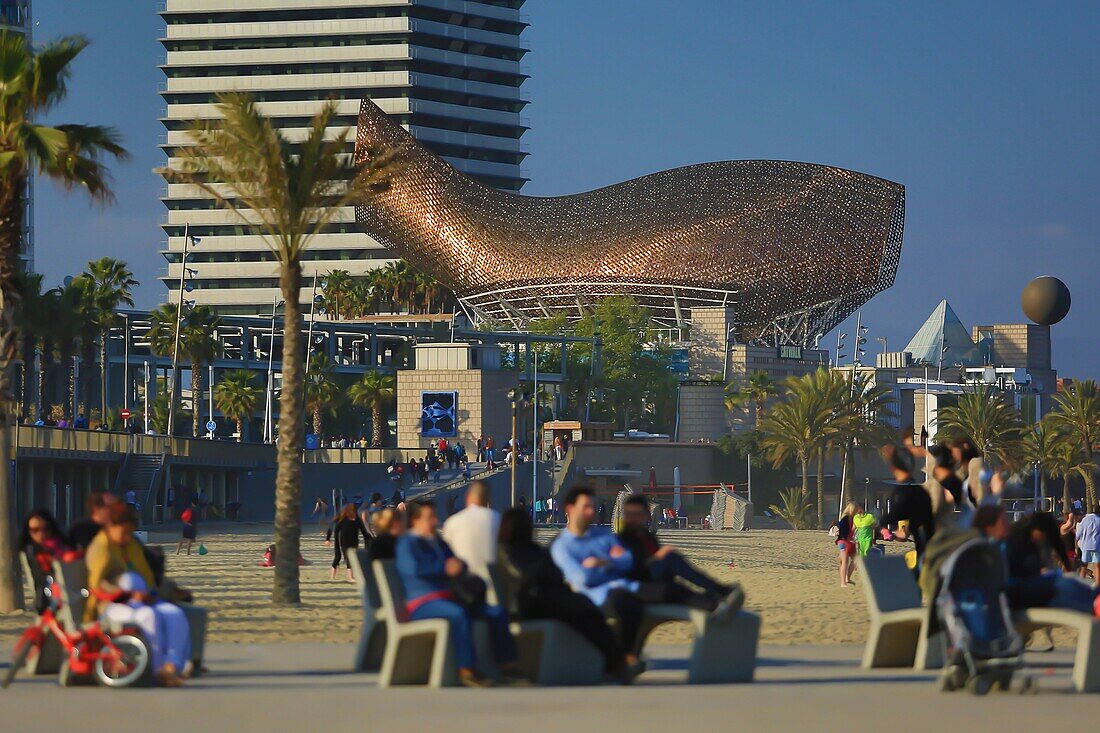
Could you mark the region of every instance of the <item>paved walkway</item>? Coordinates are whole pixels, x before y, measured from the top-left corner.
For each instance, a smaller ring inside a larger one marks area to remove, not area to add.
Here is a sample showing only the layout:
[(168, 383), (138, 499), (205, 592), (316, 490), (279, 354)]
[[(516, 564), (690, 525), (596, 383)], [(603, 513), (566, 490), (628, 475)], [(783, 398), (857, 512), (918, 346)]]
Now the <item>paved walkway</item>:
[(180, 690), (61, 689), (49, 678), (21, 678), (0, 696), (0, 729), (23, 733), (100, 730), (142, 733), (342, 730), (535, 733), (580, 730), (599, 733), (690, 730), (811, 732), (853, 730), (861, 727), (918, 730), (1033, 730), (1056, 723), (1061, 730), (1083, 730), (1095, 724), (1097, 696), (1069, 695), (1070, 655), (1064, 652), (1031, 656), (1031, 673), (1039, 679), (1039, 695), (991, 694), (985, 698), (937, 692), (934, 674), (903, 670), (864, 672), (858, 668), (858, 646), (764, 646), (756, 682), (750, 685), (684, 686), (683, 647), (654, 646), (651, 668), (634, 687), (449, 689), (377, 688), (375, 675), (347, 673), (353, 651), (346, 645), (306, 644), (220, 645), (211, 646), (207, 661), (213, 672)]

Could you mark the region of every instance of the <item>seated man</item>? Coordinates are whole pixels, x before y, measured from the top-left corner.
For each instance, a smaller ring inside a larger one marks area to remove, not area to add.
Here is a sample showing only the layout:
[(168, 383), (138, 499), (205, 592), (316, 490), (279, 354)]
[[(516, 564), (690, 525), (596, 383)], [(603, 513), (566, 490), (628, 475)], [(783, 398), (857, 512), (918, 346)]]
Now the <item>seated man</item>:
[(656, 534), (649, 529), (652, 517), (648, 499), (643, 495), (632, 495), (624, 501), (622, 521), (623, 528), (618, 535), (619, 542), (630, 552), (633, 561), (628, 576), (635, 580), (671, 583), (685, 581), (709, 594), (717, 603), (735, 592), (743, 594), (738, 584), (727, 585), (714, 580), (697, 569), (674, 547), (661, 544)]
[(693, 592), (681, 584), (664, 581), (641, 581), (629, 577), (634, 565), (633, 556), (607, 528), (593, 526), (596, 512), (593, 489), (583, 486), (575, 486), (568, 491), (563, 502), (566, 515), (566, 528), (551, 544), (551, 555), (572, 588), (590, 598), (608, 617), (616, 620), (624, 650), (635, 650), (641, 641), (639, 637), (645, 603), (681, 603), (717, 613), (726, 618), (741, 607), (743, 595), (738, 598), (734, 594), (719, 603), (712, 595)]
[(514, 672), (518, 656), (514, 640), (509, 632), (507, 614), (498, 606), (489, 606), (482, 599), (471, 605), (461, 605), (453, 587), (468, 572), (465, 564), (455, 556), (448, 545), (437, 534), (439, 523), (434, 506), (426, 502), (414, 502), (408, 506), (409, 529), (396, 540), (395, 565), (404, 586), (407, 598), (406, 611), (410, 620), (441, 618), (449, 621), (460, 681), (467, 686), (485, 686), (491, 683), (477, 673), (472, 621), (475, 617), (488, 621), (495, 654), (504, 674)]
[(490, 582), (488, 566), (497, 560), (497, 539), (500, 523), (500, 515), (489, 507), (491, 495), (488, 485), (484, 481), (474, 480), (467, 489), (465, 499), (466, 507), (447, 518), (442, 529), (442, 537), (462, 562), (466, 564), (470, 571), (487, 582)]

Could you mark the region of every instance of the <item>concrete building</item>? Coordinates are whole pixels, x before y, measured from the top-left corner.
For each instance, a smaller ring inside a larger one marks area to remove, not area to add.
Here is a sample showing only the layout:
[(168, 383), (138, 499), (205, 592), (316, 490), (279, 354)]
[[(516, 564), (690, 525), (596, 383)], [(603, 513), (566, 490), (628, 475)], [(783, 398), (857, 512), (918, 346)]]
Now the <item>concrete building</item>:
[[(32, 0), (0, 0), (0, 30), (23, 34), (30, 42), (32, 33)], [(34, 181), (32, 173), (28, 180), (22, 238), (20, 245), (19, 259), (25, 271), (34, 271), (33, 211), (33, 195)]]
[(777, 346), (758, 346), (732, 343), (735, 326), (735, 309), (731, 307), (693, 308), (688, 362), (690, 374), (679, 385), (679, 421), (676, 439), (687, 442), (714, 441), (731, 432), (754, 429), (754, 415), (748, 410), (730, 411), (725, 408), (725, 382), (740, 383), (756, 372), (763, 371), (778, 384), (791, 377), (802, 376), (829, 364), (828, 352), (795, 345)]
[(463, 443), (469, 454), (474, 455), (476, 442), (480, 436), (493, 436), (499, 448), (505, 446), (512, 430), (509, 391), (519, 386), (519, 375), (517, 371), (501, 369), (500, 346), (458, 343), (419, 344), (415, 348), (415, 369), (398, 371), (397, 376), (397, 420), (398, 444), (404, 448), (426, 448), (441, 437), (451, 442)]
[[(309, 118), (330, 98), (338, 104), (335, 126), (351, 129), (347, 150), (353, 152), (357, 116), (363, 99), (370, 98), (425, 145), (461, 171), (496, 189), (519, 190), (525, 182), (520, 165), (526, 153), (520, 141), (525, 129), (520, 114), (526, 102), (521, 92), (524, 20), (519, 11), (525, 0), (168, 0), (161, 14), (167, 26), (162, 42), (166, 50), (162, 147), (171, 162), (175, 151), (190, 142), (186, 128), (191, 121), (216, 118), (215, 94), (232, 90), (250, 92), (291, 140), (304, 138)], [(278, 266), (267, 244), (232, 213), (216, 207), (193, 186), (172, 184), (164, 191), (167, 274), (162, 278), (174, 303), (178, 292), (184, 231), (203, 240), (188, 258), (194, 290), (187, 297), (231, 315), (268, 313), (278, 290)], [(305, 277), (339, 268), (359, 277), (395, 257), (356, 228), (353, 207), (348, 207), (316, 238), (305, 256)], [(310, 298), (309, 288), (303, 288), (302, 299)]]

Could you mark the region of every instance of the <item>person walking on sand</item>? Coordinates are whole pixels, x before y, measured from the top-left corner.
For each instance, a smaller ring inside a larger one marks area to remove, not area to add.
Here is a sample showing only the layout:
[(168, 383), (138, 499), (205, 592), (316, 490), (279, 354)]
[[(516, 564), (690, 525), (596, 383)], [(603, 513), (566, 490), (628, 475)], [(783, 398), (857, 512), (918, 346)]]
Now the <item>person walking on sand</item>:
[(342, 558), (346, 564), (348, 581), (353, 581), (354, 577), (350, 564), (350, 555), (356, 551), (359, 546), (359, 539), (360, 533), (369, 547), (371, 537), (357, 512), (354, 504), (348, 503), (342, 510), (326, 535), (326, 545), (331, 541), (335, 548), (334, 557), (332, 564), (331, 578), (335, 580), (338, 567)]
[(176, 555), (179, 555), (184, 544), (186, 543), (186, 554), (190, 556), (192, 546), (197, 537), (197, 512), (192, 508), (187, 508), (181, 514), (180, 518), (182, 522), (181, 537), (177, 544)]
[(836, 542), (839, 554), (840, 587), (845, 588), (850, 587), (851, 579), (855, 566), (852, 560), (856, 552), (855, 529), (853, 519), (858, 512), (858, 506), (853, 502), (848, 502), (837, 525), (838, 532)]

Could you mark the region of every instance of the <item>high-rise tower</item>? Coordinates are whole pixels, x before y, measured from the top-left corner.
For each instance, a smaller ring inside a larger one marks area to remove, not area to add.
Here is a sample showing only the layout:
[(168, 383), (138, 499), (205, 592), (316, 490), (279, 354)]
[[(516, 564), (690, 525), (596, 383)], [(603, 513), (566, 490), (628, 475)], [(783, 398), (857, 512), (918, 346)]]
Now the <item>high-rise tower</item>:
[[(524, 186), (521, 112), (526, 103), (521, 93), (524, 20), (519, 11), (525, 0), (168, 0), (164, 10), (166, 51), (163, 122), (167, 132), (160, 143), (170, 160), (177, 147), (188, 144), (187, 126), (192, 120), (216, 117), (215, 94), (227, 90), (248, 91), (291, 139), (303, 135), (310, 117), (330, 98), (338, 103), (337, 125), (350, 128), (347, 153), (352, 154), (359, 103), (368, 96), (411, 133), (461, 171), (489, 185), (514, 192)], [(193, 289), (188, 297), (225, 313), (246, 314), (269, 311), (278, 290), (278, 265), (266, 243), (231, 213), (217, 207), (193, 186), (172, 184), (165, 191), (168, 272), (162, 281), (178, 294), (184, 227), (203, 241), (188, 257)], [(356, 228), (353, 208), (348, 207), (313, 242), (305, 256), (304, 275), (339, 269), (361, 276), (394, 256)]]

